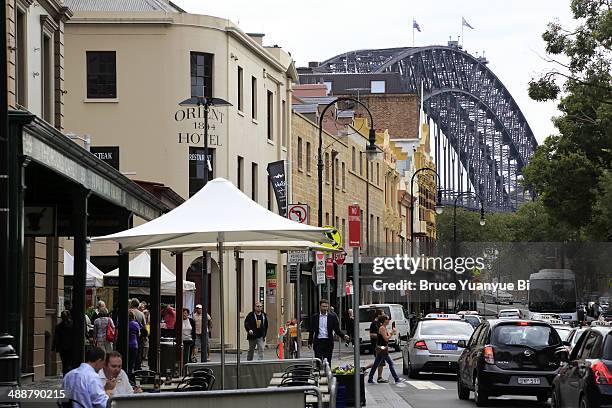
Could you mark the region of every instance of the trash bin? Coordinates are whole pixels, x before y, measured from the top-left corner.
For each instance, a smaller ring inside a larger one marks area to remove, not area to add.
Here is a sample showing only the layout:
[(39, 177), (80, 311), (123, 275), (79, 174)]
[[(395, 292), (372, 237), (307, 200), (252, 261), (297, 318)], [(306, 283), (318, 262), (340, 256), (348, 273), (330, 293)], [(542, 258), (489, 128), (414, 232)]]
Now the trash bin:
[[(344, 387), (344, 401), (346, 407), (353, 407), (357, 406), (355, 403), (354, 392), (355, 394), (354, 385), (354, 374), (345, 374), (343, 375), (335, 374), (337, 381), (338, 388)], [(366, 405), (365, 391), (364, 382), (364, 375), (363, 371), (360, 375), (360, 380), (361, 384), (360, 389), (361, 403), (361, 407)]]
[(174, 376), (176, 369), (176, 361), (175, 342), (175, 338), (160, 338), (160, 375), (165, 376)]

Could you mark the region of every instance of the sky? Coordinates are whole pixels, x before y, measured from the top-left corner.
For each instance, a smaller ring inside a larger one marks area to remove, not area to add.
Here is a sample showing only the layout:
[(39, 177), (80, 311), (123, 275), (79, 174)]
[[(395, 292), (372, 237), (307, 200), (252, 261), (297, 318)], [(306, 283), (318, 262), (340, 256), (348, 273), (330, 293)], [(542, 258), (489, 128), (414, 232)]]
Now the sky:
[(507, 87), (525, 116), (536, 138), (540, 143), (548, 136), (557, 132), (550, 119), (559, 114), (554, 101), (544, 103), (532, 101), (527, 94), (528, 81), (553, 67), (545, 59), (545, 44), (541, 37), (547, 23), (556, 20), (566, 27), (575, 25), (569, 8), (570, 0), (381, 0), (375, 2), (363, 0), (313, 0), (302, 2), (274, 0), (230, 0), (214, 1), (192, 0), (173, 0), (189, 13), (205, 14), (226, 18), (236, 23), (246, 32), (265, 33), (264, 45), (278, 45), (291, 54), (298, 66), (306, 66), (309, 61), (322, 61), (347, 51), (368, 48), (384, 48), (413, 46), (413, 19), (418, 22), (422, 32), (414, 32), (414, 46), (446, 45), (450, 37), (456, 40), (461, 34), (462, 16), (474, 29), (464, 28), (463, 46), (465, 50), (475, 56), (485, 55), (489, 62), (489, 67)]

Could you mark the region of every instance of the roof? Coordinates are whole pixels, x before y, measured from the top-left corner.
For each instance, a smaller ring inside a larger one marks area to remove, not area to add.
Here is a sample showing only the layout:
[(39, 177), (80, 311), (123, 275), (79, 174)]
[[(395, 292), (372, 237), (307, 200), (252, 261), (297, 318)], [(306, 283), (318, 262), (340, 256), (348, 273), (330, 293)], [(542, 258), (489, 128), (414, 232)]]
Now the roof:
[(95, 11), (118, 12), (148, 12), (152, 11), (175, 12), (182, 12), (182, 10), (171, 3), (163, 0), (64, 0), (64, 5), (73, 11)]
[(300, 96), (300, 97), (304, 102), (308, 104), (309, 103), (313, 104), (326, 105), (333, 102), (337, 99), (335, 96), (316, 97), (312, 97)]
[(304, 114), (307, 113), (316, 113), (318, 108), (318, 104), (293, 104), (293, 109), (295, 112)]

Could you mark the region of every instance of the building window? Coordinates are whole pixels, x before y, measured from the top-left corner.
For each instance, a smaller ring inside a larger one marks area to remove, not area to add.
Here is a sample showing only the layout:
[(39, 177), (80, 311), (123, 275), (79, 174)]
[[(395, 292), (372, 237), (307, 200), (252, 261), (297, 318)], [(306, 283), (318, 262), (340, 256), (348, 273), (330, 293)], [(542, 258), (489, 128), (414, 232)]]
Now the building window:
[(237, 187), (241, 190), (243, 190), (244, 168), (243, 164), (244, 160), (242, 156), (237, 156)]
[(258, 166), (256, 163), (252, 163), (251, 170), (252, 175), (251, 186), (251, 197), (253, 201), (257, 202), (258, 200)]
[(237, 83), (237, 109), (242, 112), (243, 110), (243, 69), (239, 66), (238, 69), (237, 76), (238, 74)]
[(380, 217), (377, 216), (376, 219), (376, 239), (380, 244)]
[(273, 141), (274, 139), (274, 129), (273, 122), (274, 118), (273, 111), (274, 104), (273, 103), (273, 95), (274, 95), (271, 91), (267, 91), (267, 136), (268, 140)]
[(337, 229), (340, 227), (340, 221), (338, 216), (335, 217), (335, 222), (333, 226)]
[(257, 119), (257, 79), (253, 76), (251, 79), (251, 107), (252, 119)]
[[(204, 173), (205, 169), (204, 148), (200, 147), (195, 147), (189, 147), (189, 197), (193, 196), (196, 193), (204, 186)], [(208, 180), (212, 180), (214, 177), (214, 173), (212, 169), (214, 169), (214, 156), (215, 150), (210, 148), (208, 158), (209, 166)]]
[(87, 98), (105, 99), (117, 97), (116, 78), (116, 51), (86, 51), (87, 61)]
[(329, 153), (325, 153), (324, 159), (325, 173), (325, 181), (329, 183), (330, 179), (330, 166)]
[(340, 162), (338, 158), (335, 158), (334, 160), (335, 186), (336, 188), (340, 188), (341, 181), (340, 178)]
[(52, 43), (51, 38), (47, 35), (43, 34), (42, 39), (41, 53), (42, 83), (42, 118), (49, 123), (52, 123), (53, 109), (53, 76), (54, 76), (52, 59), (53, 61)]
[(353, 146), (351, 150), (351, 168), (354, 173), (356, 170), (356, 150), (354, 146)]
[(325, 225), (328, 226), (329, 226), (329, 214), (327, 211), (325, 214)]
[(16, 100), (17, 104), (23, 107), (27, 107), (27, 68), (26, 64), (27, 58), (26, 32), (27, 28), (26, 14), (21, 9), (16, 8), (15, 22), (16, 48)]
[(238, 275), (240, 282), (238, 283), (237, 281), (237, 288), (239, 284), (240, 286), (240, 295), (239, 293), (240, 311), (241, 313), (244, 312), (244, 303), (246, 292), (246, 285), (244, 273), (244, 259), (240, 258), (239, 257), (237, 266), (238, 268)]
[(383, 80), (375, 80), (371, 81), (371, 93), (385, 93), (385, 81)]
[(379, 185), (380, 185), (380, 168), (379, 163), (376, 163), (376, 184)]
[(311, 171), (311, 153), (312, 155), (311, 148), (311, 144), (310, 142), (306, 142), (306, 169), (307, 173), (310, 173)]
[(343, 239), (347, 242), (348, 242), (348, 238), (345, 234), (346, 230), (346, 219), (344, 218), (342, 218), (341, 237), (341, 239)]
[(342, 189), (345, 190), (346, 188), (346, 175), (345, 162), (342, 162)]
[(282, 120), (281, 133), (282, 131), (281, 139), (281, 143), (282, 147), (286, 147), (287, 145), (287, 124), (286, 101), (282, 100), (282, 107), (281, 116)]
[(191, 52), (190, 55), (191, 77), (191, 97), (205, 97), (209, 98), (212, 97), (212, 76), (213, 54), (197, 52)]
[(363, 152), (360, 152), (359, 157), (359, 172), (360, 176), (363, 176), (363, 155), (361, 153)]
[(302, 170), (303, 166), (303, 157), (302, 142), (302, 138), (300, 137), (298, 137), (297, 150), (297, 160), (298, 170)]

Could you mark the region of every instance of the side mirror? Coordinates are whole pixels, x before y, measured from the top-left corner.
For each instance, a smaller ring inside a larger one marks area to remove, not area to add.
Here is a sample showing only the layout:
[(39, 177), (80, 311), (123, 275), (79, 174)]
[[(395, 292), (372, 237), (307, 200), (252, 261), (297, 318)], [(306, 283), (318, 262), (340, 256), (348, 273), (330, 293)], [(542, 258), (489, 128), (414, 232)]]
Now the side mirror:
[(558, 356), (560, 362), (565, 363), (569, 362), (569, 354), (567, 350), (565, 349), (560, 349), (562, 350), (557, 350), (555, 354)]
[(460, 348), (466, 348), (467, 346), (467, 344), (465, 340), (460, 340), (457, 342), (457, 346)]

